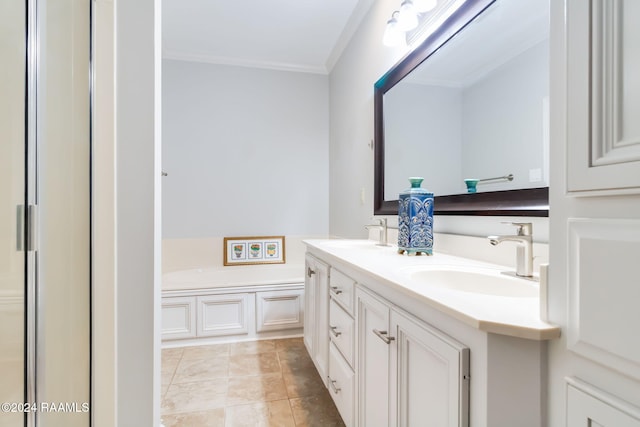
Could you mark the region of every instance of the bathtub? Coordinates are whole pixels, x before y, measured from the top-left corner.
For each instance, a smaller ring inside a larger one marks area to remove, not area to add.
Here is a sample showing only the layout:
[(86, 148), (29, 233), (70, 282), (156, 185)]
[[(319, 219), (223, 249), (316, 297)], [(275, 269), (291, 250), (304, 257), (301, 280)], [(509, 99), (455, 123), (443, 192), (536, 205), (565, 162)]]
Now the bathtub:
[(162, 277), (162, 333), (163, 347), (171, 347), (226, 342), (301, 336), (304, 322), (304, 265), (292, 264), (273, 264), (268, 265), (234, 266), (191, 269), (165, 273)]

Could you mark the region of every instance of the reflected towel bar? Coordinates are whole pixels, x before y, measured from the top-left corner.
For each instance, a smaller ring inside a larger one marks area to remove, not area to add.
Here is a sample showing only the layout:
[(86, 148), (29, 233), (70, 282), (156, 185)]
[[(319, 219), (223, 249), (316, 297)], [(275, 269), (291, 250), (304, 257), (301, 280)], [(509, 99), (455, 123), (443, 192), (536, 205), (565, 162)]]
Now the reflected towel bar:
[(514, 177), (514, 175), (513, 174), (509, 174), (507, 175), (493, 178), (479, 179), (478, 182), (481, 183), (492, 181), (513, 181)]

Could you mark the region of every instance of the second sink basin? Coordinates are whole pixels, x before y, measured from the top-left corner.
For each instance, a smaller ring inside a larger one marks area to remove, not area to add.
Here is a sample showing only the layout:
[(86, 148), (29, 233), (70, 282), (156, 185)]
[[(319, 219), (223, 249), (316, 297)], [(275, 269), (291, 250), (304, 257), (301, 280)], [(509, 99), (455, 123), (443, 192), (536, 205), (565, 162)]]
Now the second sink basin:
[(530, 298), (539, 296), (539, 290), (535, 283), (527, 280), (502, 274), (498, 271), (488, 270), (480, 270), (463, 269), (455, 267), (431, 267), (419, 269), (415, 268), (407, 271), (409, 279), (420, 283), (426, 286), (442, 288), (460, 292), (495, 296), (523, 298)]

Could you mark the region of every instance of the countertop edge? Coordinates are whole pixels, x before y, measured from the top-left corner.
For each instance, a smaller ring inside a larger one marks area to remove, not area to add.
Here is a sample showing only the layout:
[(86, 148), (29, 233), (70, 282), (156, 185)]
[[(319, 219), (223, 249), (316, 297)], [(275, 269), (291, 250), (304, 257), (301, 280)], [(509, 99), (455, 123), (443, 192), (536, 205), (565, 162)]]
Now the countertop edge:
[[(531, 340), (538, 341), (545, 341), (559, 338), (561, 334), (561, 327), (540, 321), (540, 327), (525, 326), (523, 325), (479, 318), (435, 300), (423, 294), (418, 293), (400, 284), (381, 276), (375, 272), (370, 270), (327, 250), (318, 245), (328, 241), (315, 239), (302, 241), (310, 248), (310, 252), (320, 256), (328, 257), (328, 261), (335, 260), (342, 264), (347, 264), (361, 273), (370, 276), (375, 280), (389, 287), (394, 291), (413, 297), (419, 298), (422, 303), (426, 304), (436, 310), (473, 328), (484, 332)], [(363, 286), (367, 287), (366, 282)]]

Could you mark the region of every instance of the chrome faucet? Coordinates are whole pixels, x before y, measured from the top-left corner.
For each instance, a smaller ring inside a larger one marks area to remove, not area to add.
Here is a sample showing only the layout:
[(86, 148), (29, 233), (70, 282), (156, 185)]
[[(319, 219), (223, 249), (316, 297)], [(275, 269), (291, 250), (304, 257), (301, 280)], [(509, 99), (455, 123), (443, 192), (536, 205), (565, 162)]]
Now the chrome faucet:
[(389, 246), (387, 242), (387, 232), (388, 228), (387, 222), (387, 218), (379, 218), (375, 224), (364, 225), (367, 230), (371, 228), (379, 228), (379, 240), (377, 245), (382, 246)]
[(516, 235), (498, 236), (488, 236), (491, 245), (497, 245), (504, 241), (513, 241), (518, 242), (516, 262), (516, 275), (523, 277), (533, 277), (533, 254), (532, 231), (532, 223), (513, 223), (507, 223), (517, 227)]

